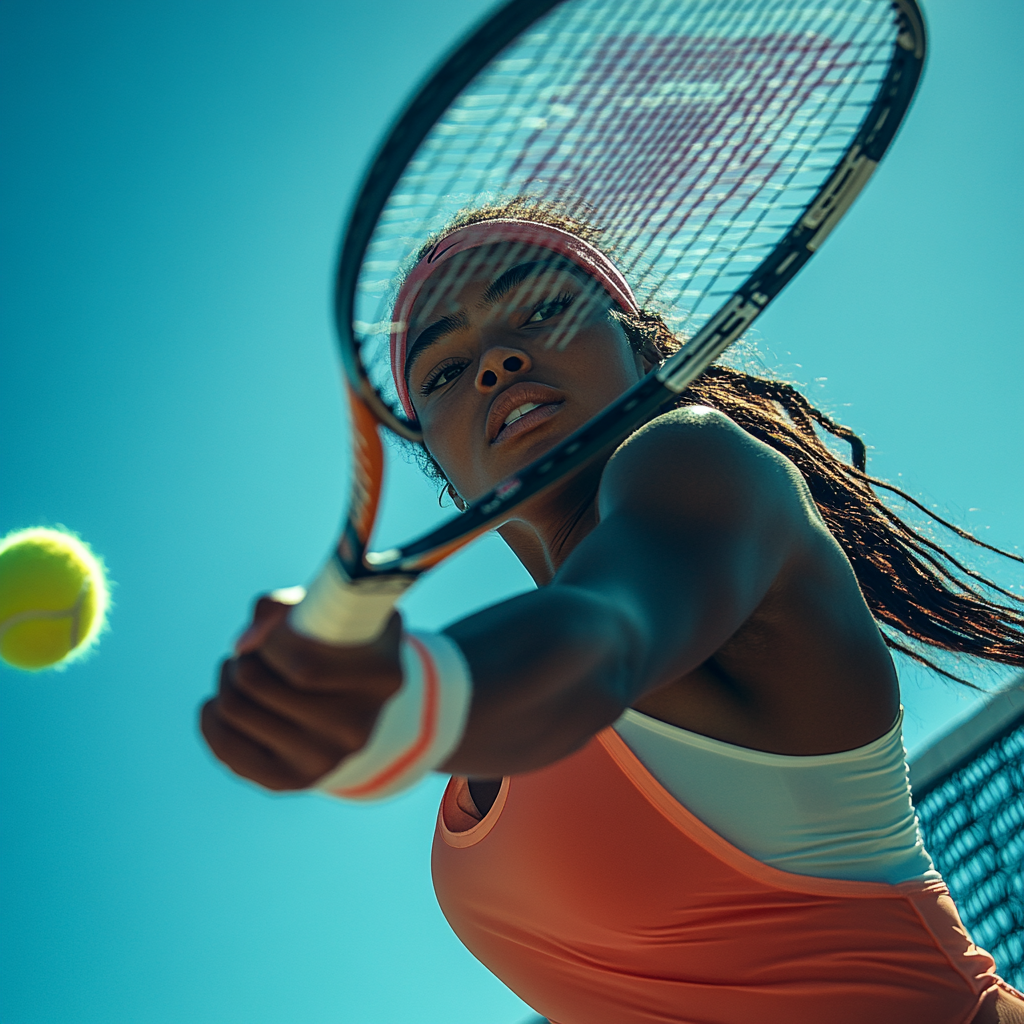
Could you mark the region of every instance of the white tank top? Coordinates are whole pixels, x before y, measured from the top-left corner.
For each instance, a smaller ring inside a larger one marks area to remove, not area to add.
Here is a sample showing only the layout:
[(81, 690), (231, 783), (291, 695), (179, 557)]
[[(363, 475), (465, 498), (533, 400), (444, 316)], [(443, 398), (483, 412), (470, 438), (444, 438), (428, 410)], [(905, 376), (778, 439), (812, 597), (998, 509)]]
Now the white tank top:
[(673, 726), (629, 709), (614, 723), (615, 729), (652, 776), (683, 806), (734, 846), (764, 863), (792, 873), (826, 878), (896, 883), (914, 879), (940, 879), (921, 839), (912, 802), (901, 731), (903, 707), (891, 731), (865, 746), (845, 752), (811, 756), (780, 755), (739, 747)]

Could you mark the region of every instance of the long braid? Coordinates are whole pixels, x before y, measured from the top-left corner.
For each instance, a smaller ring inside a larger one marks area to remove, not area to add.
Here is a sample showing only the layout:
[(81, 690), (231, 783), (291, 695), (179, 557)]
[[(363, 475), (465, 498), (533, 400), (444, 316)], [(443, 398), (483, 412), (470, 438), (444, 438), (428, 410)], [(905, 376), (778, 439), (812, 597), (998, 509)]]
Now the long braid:
[[(963, 582), (945, 570), (943, 562), (952, 564), (958, 571), (1009, 598), (1024, 603), (1024, 598), (996, 585), (979, 573), (962, 564), (938, 544), (906, 526), (898, 515), (883, 504), (870, 492), (870, 488), (879, 487), (894, 493), (958, 536), (986, 549), (1024, 564), (1024, 558), (989, 545), (932, 512), (905, 492), (866, 473), (866, 448), (860, 438), (849, 428), (835, 422), (815, 407), (788, 383), (758, 378), (749, 378), (755, 392), (781, 405), (793, 420), (797, 422), (804, 437), (817, 438), (806, 418), (813, 419), (831, 434), (850, 444), (852, 468), (842, 465), (846, 474), (869, 486), (865, 492), (871, 501), (875, 512), (882, 515), (898, 530), (906, 530), (906, 542), (922, 557), (931, 563), (952, 585), (969, 590)], [(927, 548), (939, 555), (938, 560), (922, 548)]]
[[(965, 565), (905, 522), (871, 490), (881, 482), (864, 472), (864, 445), (854, 433), (817, 410), (789, 384), (752, 376), (723, 366), (713, 366), (681, 396), (679, 405), (704, 404), (718, 409), (749, 433), (784, 454), (801, 471), (824, 522), (848, 556), (871, 611), (882, 626), (887, 644), (945, 676), (964, 682), (890, 634), (890, 630), (928, 646), (1015, 666), (1024, 666), (1024, 614), (987, 596), (985, 591), (996, 592), (1016, 603), (1024, 601)], [(815, 423), (850, 445), (854, 465), (847, 465), (828, 449), (814, 430)], [(1019, 561), (1019, 557), (992, 547), (932, 514), (932, 518), (966, 540)], [(919, 503), (892, 486), (885, 487), (919, 507)], [(981, 585), (972, 587), (963, 576)]]
[[(701, 404), (716, 408), (753, 436), (779, 451), (800, 470), (825, 524), (845, 551), (869, 606), (889, 647), (952, 679), (977, 689), (973, 684), (945, 670), (903, 640), (1008, 665), (1024, 666), (1024, 615), (1018, 605), (1024, 600), (956, 559), (940, 545), (912, 527), (880, 500), (874, 488), (892, 493), (964, 541), (1023, 564), (1024, 558), (991, 546), (939, 516), (900, 489), (867, 473), (866, 446), (853, 430), (829, 418), (789, 383), (751, 375), (717, 364), (690, 385), (677, 405)], [(600, 244), (601, 228), (587, 222), (585, 208), (537, 202), (525, 196), (506, 202), (463, 211), (450, 227), (505, 217), (539, 220)], [(635, 350), (658, 358), (678, 350), (681, 343), (658, 314), (642, 310), (639, 314), (615, 313)], [(819, 437), (816, 426), (850, 446), (851, 465), (838, 458)], [(444, 482), (443, 472), (424, 448), (417, 448), (417, 456), (429, 473)], [(1014, 603), (1004, 604), (989, 595), (998, 594)]]

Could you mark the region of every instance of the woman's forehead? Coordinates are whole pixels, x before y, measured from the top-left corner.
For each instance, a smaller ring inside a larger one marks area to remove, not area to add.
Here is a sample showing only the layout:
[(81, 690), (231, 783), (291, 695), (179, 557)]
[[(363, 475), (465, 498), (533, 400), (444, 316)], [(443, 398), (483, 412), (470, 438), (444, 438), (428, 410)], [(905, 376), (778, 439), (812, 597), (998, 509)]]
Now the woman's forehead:
[(462, 308), (469, 292), (486, 290), (508, 271), (523, 264), (541, 263), (552, 273), (568, 272), (578, 276), (585, 276), (583, 271), (570, 259), (540, 245), (515, 241), (503, 241), (466, 250), (447, 259), (422, 285), (410, 315), (410, 324), (413, 330), (428, 321), (452, 314)]

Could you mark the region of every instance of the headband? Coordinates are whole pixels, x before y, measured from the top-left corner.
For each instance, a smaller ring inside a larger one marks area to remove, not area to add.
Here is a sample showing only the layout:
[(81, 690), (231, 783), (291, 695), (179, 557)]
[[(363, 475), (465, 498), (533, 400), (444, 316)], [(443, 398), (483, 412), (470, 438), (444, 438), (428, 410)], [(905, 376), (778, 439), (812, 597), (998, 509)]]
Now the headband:
[(568, 258), (589, 276), (599, 282), (614, 301), (626, 312), (637, 312), (639, 307), (628, 283), (616, 266), (598, 249), (584, 240), (568, 232), (541, 222), (511, 219), (495, 219), (472, 224), (455, 230), (441, 238), (422, 258), (405, 279), (399, 291), (394, 308), (390, 341), (392, 372), (402, 407), (411, 422), (416, 420), (405, 377), (409, 319), (414, 305), (424, 284), (442, 263), (461, 252), (484, 245), (508, 241), (536, 245)]

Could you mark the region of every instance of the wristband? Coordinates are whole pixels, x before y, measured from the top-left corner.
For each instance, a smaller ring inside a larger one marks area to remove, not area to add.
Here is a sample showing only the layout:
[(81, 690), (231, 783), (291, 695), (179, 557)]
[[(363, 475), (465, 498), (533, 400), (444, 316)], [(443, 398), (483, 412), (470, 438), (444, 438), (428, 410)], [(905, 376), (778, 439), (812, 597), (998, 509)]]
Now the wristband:
[(472, 682), (469, 668), (461, 651), (455, 642), (442, 633), (404, 632), (401, 642), (400, 655), (404, 680), (400, 688), (382, 707), (366, 745), (348, 757), (313, 785), (314, 789), (334, 796), (352, 800), (378, 800), (407, 789), (444, 762), (459, 743), (464, 731), (472, 694)]

